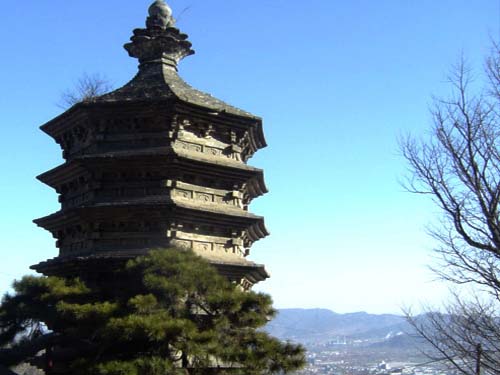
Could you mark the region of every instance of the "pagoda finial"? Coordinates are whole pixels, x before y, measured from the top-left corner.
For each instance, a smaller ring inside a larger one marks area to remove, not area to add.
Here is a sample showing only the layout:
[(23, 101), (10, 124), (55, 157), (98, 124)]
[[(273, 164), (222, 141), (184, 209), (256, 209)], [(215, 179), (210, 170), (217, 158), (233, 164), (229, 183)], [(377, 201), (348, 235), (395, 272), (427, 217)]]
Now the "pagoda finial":
[(135, 29), (131, 38), (131, 42), (124, 45), (130, 56), (138, 58), (140, 63), (140, 69), (145, 66), (159, 63), (172, 69), (177, 70), (177, 64), (181, 59), (195, 53), (191, 48), (191, 44), (187, 39), (187, 35), (181, 33), (175, 26), (175, 21), (172, 15), (172, 11), (168, 5), (162, 0), (157, 0), (151, 4), (148, 10), (149, 15), (146, 20), (146, 29)]
[(146, 21), (146, 25), (148, 29), (159, 27), (162, 29), (166, 29), (168, 27), (172, 27), (175, 25), (175, 21), (172, 15), (172, 11), (170, 7), (162, 0), (157, 0), (153, 3), (152, 3), (148, 10), (149, 16)]

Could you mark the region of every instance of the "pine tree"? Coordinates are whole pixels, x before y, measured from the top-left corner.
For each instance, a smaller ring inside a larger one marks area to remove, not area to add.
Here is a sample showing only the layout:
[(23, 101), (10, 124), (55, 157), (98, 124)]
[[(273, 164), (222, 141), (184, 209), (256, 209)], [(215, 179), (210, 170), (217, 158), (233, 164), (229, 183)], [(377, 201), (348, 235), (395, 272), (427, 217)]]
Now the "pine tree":
[(147, 374), (153, 375), (178, 373), (189, 374), (262, 374), (285, 373), (301, 368), (305, 364), (303, 347), (271, 337), (261, 329), (275, 313), (271, 298), (265, 294), (242, 290), (217, 273), (211, 265), (191, 252), (170, 249), (151, 251), (148, 255), (129, 261), (123, 269), (116, 270), (112, 278), (113, 283), (85, 284), (82, 280), (51, 277), (38, 277), (28, 276), (14, 283), (15, 294), (4, 296), (0, 310), (0, 345), (11, 344), (9, 348), (0, 350), (0, 364), (13, 365), (34, 356), (41, 348), (46, 348), (47, 364), (49, 368), (64, 364), (72, 374), (130, 375)]

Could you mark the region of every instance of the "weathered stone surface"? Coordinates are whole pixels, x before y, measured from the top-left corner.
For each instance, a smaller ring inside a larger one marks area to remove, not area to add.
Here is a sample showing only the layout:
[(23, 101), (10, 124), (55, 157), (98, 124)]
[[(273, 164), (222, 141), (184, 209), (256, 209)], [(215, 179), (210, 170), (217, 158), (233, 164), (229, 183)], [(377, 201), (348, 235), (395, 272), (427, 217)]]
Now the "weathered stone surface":
[(146, 21), (146, 24), (149, 30), (156, 27), (163, 29), (173, 26), (175, 22), (172, 16), (172, 11), (168, 5), (164, 1), (160, 0), (156, 0), (148, 9), (149, 16)]
[(269, 276), (263, 266), (255, 264), (247, 259), (251, 245), (268, 234), (262, 218), (247, 211), (251, 200), (267, 192), (262, 171), (245, 163), (259, 149), (265, 146), (261, 119), (192, 88), (177, 75), (176, 63), (193, 52), (185, 34), (175, 28), (170, 9), (160, 0), (151, 5), (145, 29), (136, 29), (130, 43), (124, 45), (130, 55), (138, 58), (140, 63), (138, 75), (120, 89), (87, 102), (77, 104), (40, 128), (49, 135), (61, 146), (65, 163), (37, 177), (58, 192), (61, 209), (54, 214), (35, 220), (36, 224), (51, 232), (59, 249), (58, 257), (32, 266), (36, 270), (48, 275), (79, 274), (88, 278), (98, 278), (116, 263), (144, 253), (152, 248), (172, 246), (191, 249), (212, 262), (225, 275), (247, 287)]

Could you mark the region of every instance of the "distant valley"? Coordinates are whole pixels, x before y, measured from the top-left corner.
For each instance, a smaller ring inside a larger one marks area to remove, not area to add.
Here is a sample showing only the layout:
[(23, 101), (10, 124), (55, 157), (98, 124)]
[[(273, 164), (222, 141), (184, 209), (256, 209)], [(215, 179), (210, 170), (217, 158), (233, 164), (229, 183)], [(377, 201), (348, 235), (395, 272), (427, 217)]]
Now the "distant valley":
[[(434, 356), (436, 353), (429, 344), (418, 338), (412, 326), (407, 322), (403, 316), (390, 314), (371, 314), (364, 312), (341, 314), (325, 309), (281, 309), (275, 318), (264, 328), (272, 335), (282, 340), (289, 340), (303, 344), (306, 348), (308, 365), (299, 375), (342, 374), (392, 373), (388, 370), (380, 372), (380, 368), (387, 369), (394, 368), (395, 373), (401, 374), (404, 367), (408, 374), (422, 373), (431, 374), (449, 374), (440, 362), (427, 365), (429, 359), (428, 355)], [(426, 315), (419, 315), (416, 319), (426, 320)]]
[(399, 349), (410, 347), (415, 347), (416, 341), (412, 335), (414, 331), (410, 324), (408, 324), (403, 316), (388, 314), (379, 315), (360, 312), (341, 314), (325, 309), (280, 309), (277, 316), (266, 327), (266, 331), (283, 340), (290, 340), (302, 343), (307, 346), (326, 345), (371, 346), (377, 346), (389, 348), (393, 346)]

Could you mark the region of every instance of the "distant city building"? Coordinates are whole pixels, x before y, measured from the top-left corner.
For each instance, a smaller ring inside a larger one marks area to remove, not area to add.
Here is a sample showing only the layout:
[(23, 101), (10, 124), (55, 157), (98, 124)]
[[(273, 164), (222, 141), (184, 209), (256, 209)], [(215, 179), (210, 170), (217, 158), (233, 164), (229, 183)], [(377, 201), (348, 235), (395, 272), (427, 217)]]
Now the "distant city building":
[(384, 361), (382, 361), (378, 366), (377, 368), (380, 370), (386, 370), (390, 369), (390, 366)]

